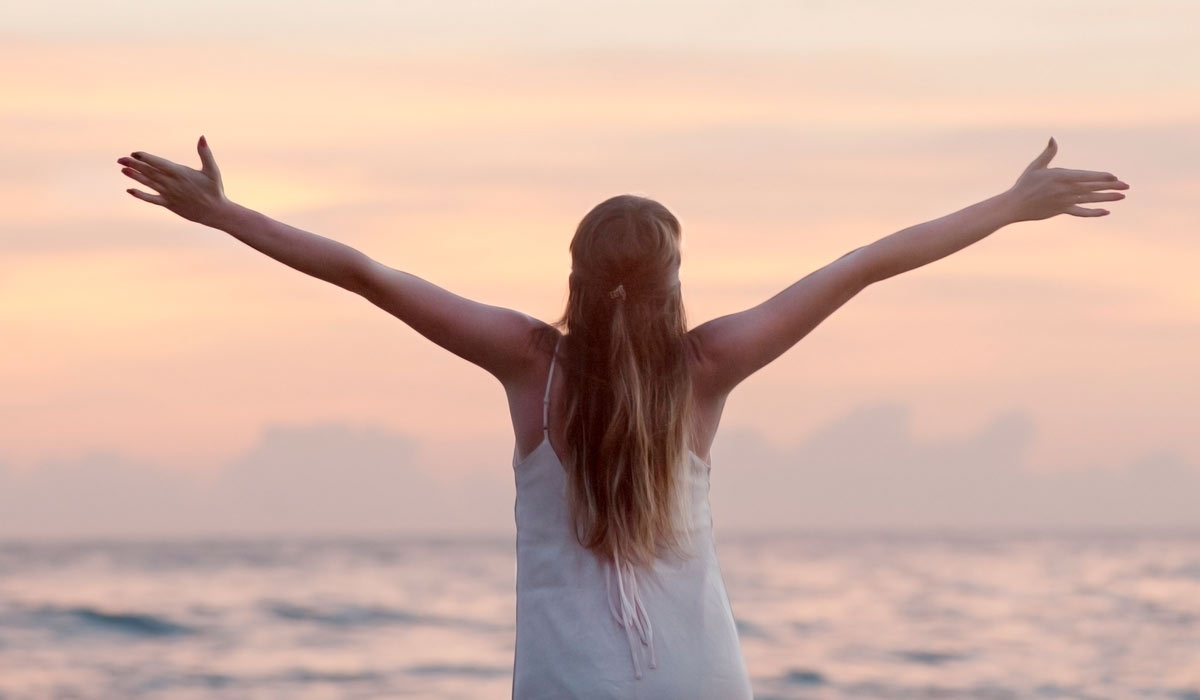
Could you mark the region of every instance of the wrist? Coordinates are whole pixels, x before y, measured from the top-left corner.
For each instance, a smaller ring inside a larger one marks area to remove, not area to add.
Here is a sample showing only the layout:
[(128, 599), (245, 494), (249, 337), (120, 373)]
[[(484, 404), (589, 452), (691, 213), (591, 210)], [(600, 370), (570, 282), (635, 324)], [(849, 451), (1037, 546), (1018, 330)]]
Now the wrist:
[(1021, 199), (1014, 187), (992, 198), (994, 203), (1000, 227), (1010, 224), (1026, 220), (1021, 214)]
[(204, 219), (204, 225), (226, 232), (230, 232), (249, 210), (227, 199), (223, 199), (212, 207)]

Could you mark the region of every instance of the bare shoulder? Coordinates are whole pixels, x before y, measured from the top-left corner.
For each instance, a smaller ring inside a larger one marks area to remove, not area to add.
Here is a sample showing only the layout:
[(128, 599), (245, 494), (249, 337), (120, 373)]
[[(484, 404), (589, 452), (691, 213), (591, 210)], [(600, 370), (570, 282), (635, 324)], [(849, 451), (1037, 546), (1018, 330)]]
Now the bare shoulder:
[(556, 327), (539, 320), (530, 319), (530, 323), (523, 331), (526, 339), (520, 358), (519, 369), (505, 385), (510, 392), (514, 390), (530, 390), (536, 388), (539, 394), (544, 387), (550, 365), (562, 334)]

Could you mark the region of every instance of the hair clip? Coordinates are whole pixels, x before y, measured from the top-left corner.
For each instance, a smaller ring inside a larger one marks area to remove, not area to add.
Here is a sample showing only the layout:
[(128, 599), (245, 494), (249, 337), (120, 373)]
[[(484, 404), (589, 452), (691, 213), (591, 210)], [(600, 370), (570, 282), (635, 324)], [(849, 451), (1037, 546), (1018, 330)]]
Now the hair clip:
[(618, 286), (609, 293), (610, 298), (617, 299), (615, 298), (626, 299), (626, 293), (623, 284), (619, 284)]

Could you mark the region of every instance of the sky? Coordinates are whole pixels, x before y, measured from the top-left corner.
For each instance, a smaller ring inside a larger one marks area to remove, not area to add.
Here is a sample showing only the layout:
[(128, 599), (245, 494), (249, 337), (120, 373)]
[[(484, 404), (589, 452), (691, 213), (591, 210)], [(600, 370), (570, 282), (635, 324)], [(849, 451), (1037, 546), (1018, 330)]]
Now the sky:
[(570, 234), (590, 207), (614, 194), (633, 192), (661, 200), (684, 224), (682, 284), (692, 324), (749, 307), (853, 248), (1005, 191), (1053, 135), (1060, 145), (1054, 166), (1113, 171), (1132, 188), (1102, 219), (1063, 217), (1011, 226), (948, 258), (870, 287), (731, 396), (713, 450), (713, 507), (718, 529), (1200, 528), (1200, 485), (1199, 252), (1194, 195), (1200, 182), (1200, 5), (1186, 1), (916, 2), (387, 2), (23, 3), (0, 12), (0, 448), (0, 537), (289, 532), (494, 532), (512, 528), (512, 432), (502, 388), (485, 373), (446, 353), (359, 297), (288, 269), (220, 233), (129, 196), (116, 158), (138, 149), (198, 168), (195, 140), (206, 135), (232, 200), (475, 298), (553, 321), (564, 305)]

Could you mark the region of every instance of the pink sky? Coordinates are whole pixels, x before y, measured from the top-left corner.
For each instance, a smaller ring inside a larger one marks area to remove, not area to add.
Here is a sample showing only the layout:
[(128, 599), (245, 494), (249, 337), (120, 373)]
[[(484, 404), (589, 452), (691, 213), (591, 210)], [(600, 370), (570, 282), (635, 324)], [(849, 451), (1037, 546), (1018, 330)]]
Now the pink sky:
[[(332, 2), (289, 13), (214, 3), (210, 11), (247, 14), (221, 23), (195, 10), (121, 3), (101, 18), (81, 3), (22, 7), (0, 37), (6, 93), (0, 108), (0, 300), (0, 467), (22, 474), (103, 452), (160, 469), (213, 474), (246, 457), (270, 426), (348, 425), (404, 434), (432, 456), (422, 468), (455, 474), (507, 472), (512, 442), (503, 394), (492, 378), (443, 352), (359, 298), (285, 268), (226, 236), (129, 197), (115, 158), (140, 149), (197, 167), (195, 139), (207, 135), (234, 201), (329, 237), (474, 298), (553, 319), (562, 308), (570, 233), (588, 208), (614, 193), (636, 192), (657, 198), (679, 215), (685, 232), (684, 290), (694, 324), (756, 303), (852, 248), (1006, 189), (1052, 134), (1061, 146), (1055, 165), (1113, 171), (1133, 187), (1103, 220), (1061, 218), (1011, 227), (951, 258), (866, 290), (791, 352), (734, 392), (721, 434), (745, 431), (785, 452), (866, 406), (904, 405), (913, 441), (935, 443), (966, 439), (1009, 414), (1028, 417), (1019, 469), (1114, 472), (1160, 454), (1199, 472), (1200, 290), (1194, 192), (1200, 184), (1200, 51), (1182, 28), (1200, 25), (1194, 3), (1093, 3), (1078, 17), (1073, 3), (1014, 2), (1005, 15), (929, 0), (910, 12), (760, 5), (741, 12), (700, 4), (684, 17), (669, 3), (645, 5), (645, 19), (674, 31), (633, 27), (584, 3), (572, 14), (525, 2), (501, 17), (485, 7), (459, 24), (455, 8), (342, 10)], [(717, 459), (738, 463), (733, 440), (722, 454), (718, 435)]]

